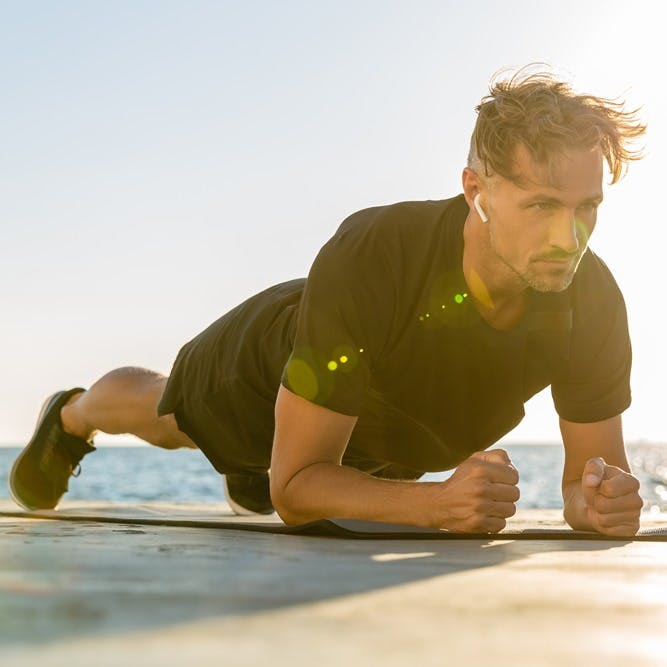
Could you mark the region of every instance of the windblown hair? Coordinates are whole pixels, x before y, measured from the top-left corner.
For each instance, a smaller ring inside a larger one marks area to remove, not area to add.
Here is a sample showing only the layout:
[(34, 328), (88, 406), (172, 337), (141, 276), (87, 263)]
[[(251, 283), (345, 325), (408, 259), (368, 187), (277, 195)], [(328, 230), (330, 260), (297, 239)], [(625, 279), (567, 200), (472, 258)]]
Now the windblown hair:
[(480, 166), (487, 177), (495, 173), (507, 179), (517, 182), (517, 175), (513, 172), (515, 148), (522, 144), (536, 163), (545, 167), (548, 174), (552, 174), (564, 152), (570, 149), (592, 149), (599, 146), (611, 172), (611, 184), (615, 183), (626, 173), (629, 162), (643, 158), (642, 149), (634, 149), (633, 144), (646, 131), (646, 126), (640, 122), (637, 116), (639, 109), (625, 112), (623, 100), (601, 98), (586, 94), (575, 94), (567, 83), (558, 80), (549, 72), (543, 70), (533, 71), (538, 62), (520, 69), (507, 80), (492, 79), (488, 94), (476, 108), (478, 115), (471, 139), (467, 166), (479, 172)]

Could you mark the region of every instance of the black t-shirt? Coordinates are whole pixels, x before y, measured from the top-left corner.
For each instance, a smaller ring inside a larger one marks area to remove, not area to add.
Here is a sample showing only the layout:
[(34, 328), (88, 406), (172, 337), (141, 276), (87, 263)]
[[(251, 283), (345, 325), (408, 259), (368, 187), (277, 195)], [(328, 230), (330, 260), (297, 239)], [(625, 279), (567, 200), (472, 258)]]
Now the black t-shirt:
[(474, 307), (462, 272), (463, 226), (469, 209), (463, 195), (445, 200), (409, 201), (364, 209), (349, 216), (315, 258), (299, 304), (292, 351), (281, 378), (282, 385), (309, 401), (341, 413), (360, 416), (343, 461), (362, 459), (393, 462), (424, 471), (444, 470), (455, 466), (474, 451), (485, 449), (518, 424), (524, 415), (524, 402), (550, 384), (557, 414), (572, 422), (595, 422), (619, 414), (630, 405), (631, 350), (624, 299), (607, 266), (589, 248), (584, 255), (570, 287), (561, 293), (539, 293), (529, 288), (529, 308), (516, 328), (504, 331), (491, 328)]

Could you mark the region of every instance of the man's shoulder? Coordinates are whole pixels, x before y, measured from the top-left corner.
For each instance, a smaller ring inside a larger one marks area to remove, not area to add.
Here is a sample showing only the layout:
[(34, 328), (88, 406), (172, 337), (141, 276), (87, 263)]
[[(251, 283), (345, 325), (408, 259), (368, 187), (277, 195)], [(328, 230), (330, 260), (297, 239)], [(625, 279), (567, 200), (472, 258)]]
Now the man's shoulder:
[(617, 305), (619, 301), (623, 301), (623, 296), (612, 272), (603, 259), (588, 247), (583, 256), (570, 289), (575, 309), (584, 309), (590, 313), (594, 313)]
[(581, 289), (587, 289), (593, 287), (601, 288), (606, 287), (617, 289), (619, 288), (611, 271), (603, 259), (589, 247), (584, 254), (575, 276), (573, 283)]
[(380, 236), (394, 232), (399, 233), (405, 231), (413, 233), (418, 227), (425, 232), (429, 231), (429, 226), (438, 225), (443, 218), (461, 216), (465, 217), (468, 207), (462, 194), (445, 199), (437, 200), (404, 200), (388, 204), (372, 206), (360, 209), (346, 217), (337, 229), (335, 236), (372, 234)]

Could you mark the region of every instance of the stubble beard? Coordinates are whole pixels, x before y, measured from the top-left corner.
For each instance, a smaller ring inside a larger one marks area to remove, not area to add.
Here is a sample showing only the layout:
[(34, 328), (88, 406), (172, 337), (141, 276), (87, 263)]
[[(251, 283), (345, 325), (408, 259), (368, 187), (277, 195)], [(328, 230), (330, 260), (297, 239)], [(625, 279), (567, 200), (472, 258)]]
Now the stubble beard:
[(544, 293), (555, 292), (561, 292), (567, 289), (571, 284), (586, 247), (571, 260), (572, 266), (566, 272), (549, 275), (539, 271), (530, 264), (526, 270), (522, 271), (513, 266), (498, 249), (494, 240), (492, 229), (489, 227), (489, 242), (491, 250), (495, 255), (518, 279), (523, 285), (529, 287), (538, 292)]
[(577, 260), (576, 265), (565, 273), (548, 278), (542, 274), (538, 274), (530, 269), (530, 268), (522, 274), (517, 272), (517, 274), (525, 283), (529, 287), (536, 291), (544, 293), (553, 292), (560, 292), (566, 290), (572, 282), (576, 270)]

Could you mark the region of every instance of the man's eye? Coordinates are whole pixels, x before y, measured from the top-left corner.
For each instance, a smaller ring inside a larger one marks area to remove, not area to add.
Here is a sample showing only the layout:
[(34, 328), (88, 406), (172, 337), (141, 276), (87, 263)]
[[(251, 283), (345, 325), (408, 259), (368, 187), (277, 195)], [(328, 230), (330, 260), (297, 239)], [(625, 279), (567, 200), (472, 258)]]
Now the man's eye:
[(590, 211), (596, 211), (599, 205), (598, 203), (590, 202), (588, 203), (583, 204), (578, 208)]
[(533, 204), (532, 203), (532, 208), (534, 208), (540, 210), (548, 210), (552, 208), (553, 204), (549, 202), (537, 202)]

